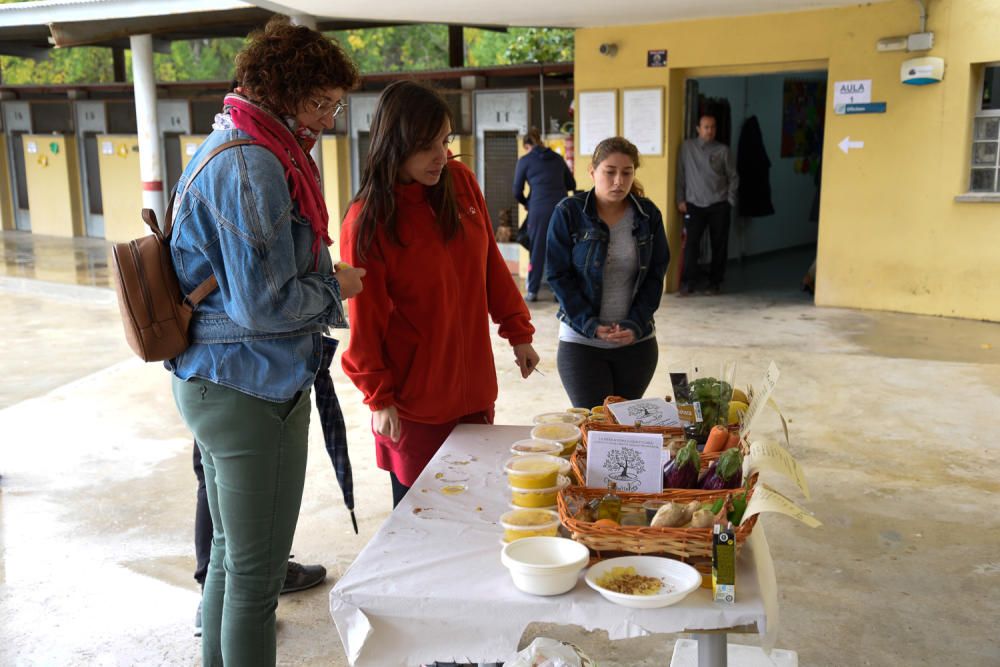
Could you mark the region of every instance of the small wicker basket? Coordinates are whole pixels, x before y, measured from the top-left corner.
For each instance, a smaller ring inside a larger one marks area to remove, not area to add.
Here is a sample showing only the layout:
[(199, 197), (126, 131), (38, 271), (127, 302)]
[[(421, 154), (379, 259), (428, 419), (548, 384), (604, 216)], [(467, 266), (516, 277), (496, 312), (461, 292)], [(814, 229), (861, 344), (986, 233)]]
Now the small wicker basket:
[[(593, 523), (576, 517), (570, 507), (582, 507), (595, 498), (602, 498), (606, 490), (572, 486), (558, 493), (557, 505), (562, 524), (574, 540), (588, 547), (592, 554), (592, 561), (625, 555), (660, 555), (687, 562), (704, 574), (710, 573), (712, 552), (712, 528), (674, 528), (635, 526), (596, 527)], [(740, 493), (740, 488), (722, 491), (702, 492), (683, 490), (670, 491), (660, 494), (638, 494), (620, 493), (623, 513), (644, 511), (641, 504), (652, 499), (686, 503), (694, 500), (709, 501)], [(758, 520), (756, 514), (735, 529), (737, 555)], [(754, 486), (748, 490), (748, 500), (753, 495)]]

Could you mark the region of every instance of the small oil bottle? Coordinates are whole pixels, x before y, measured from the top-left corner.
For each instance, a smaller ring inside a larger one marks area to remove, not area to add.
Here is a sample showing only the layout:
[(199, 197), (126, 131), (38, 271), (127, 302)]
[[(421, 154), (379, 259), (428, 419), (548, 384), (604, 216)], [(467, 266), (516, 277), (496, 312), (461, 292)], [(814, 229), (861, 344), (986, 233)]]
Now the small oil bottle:
[(621, 499), (616, 493), (616, 482), (609, 480), (608, 485), (608, 493), (601, 499), (597, 509), (597, 519), (610, 519), (616, 522), (620, 522), (621, 516)]

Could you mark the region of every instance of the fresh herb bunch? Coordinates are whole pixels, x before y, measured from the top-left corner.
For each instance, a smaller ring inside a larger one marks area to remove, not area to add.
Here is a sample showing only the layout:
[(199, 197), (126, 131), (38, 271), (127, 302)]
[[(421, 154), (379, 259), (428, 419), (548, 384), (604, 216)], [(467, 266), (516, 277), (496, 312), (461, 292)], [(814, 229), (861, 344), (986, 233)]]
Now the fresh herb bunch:
[(699, 402), (701, 407), (702, 421), (691, 426), (692, 434), (699, 438), (707, 438), (709, 432), (713, 426), (720, 424), (726, 426), (728, 421), (729, 405), (733, 390), (730, 384), (712, 377), (698, 378), (689, 384), (691, 403)]

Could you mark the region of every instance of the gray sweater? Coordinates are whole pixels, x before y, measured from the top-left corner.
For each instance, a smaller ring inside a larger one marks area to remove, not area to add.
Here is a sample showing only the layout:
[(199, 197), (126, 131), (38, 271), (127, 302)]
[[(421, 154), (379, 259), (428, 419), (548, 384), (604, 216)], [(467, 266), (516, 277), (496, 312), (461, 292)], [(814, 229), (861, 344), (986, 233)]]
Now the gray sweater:
[(716, 141), (704, 142), (696, 138), (685, 140), (681, 146), (677, 164), (676, 193), (677, 203), (687, 202), (699, 207), (706, 207), (716, 203), (728, 201), (731, 205), (735, 205), (739, 180), (732, 154), (728, 147)]

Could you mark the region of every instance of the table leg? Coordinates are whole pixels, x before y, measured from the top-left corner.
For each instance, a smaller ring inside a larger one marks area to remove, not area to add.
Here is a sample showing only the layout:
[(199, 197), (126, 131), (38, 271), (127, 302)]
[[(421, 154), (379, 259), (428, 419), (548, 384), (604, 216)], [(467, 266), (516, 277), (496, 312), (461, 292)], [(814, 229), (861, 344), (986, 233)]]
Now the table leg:
[(717, 632), (715, 633), (697, 633), (692, 636), (697, 640), (698, 660), (698, 667), (726, 667), (728, 662), (727, 657), (728, 635), (724, 632)]

